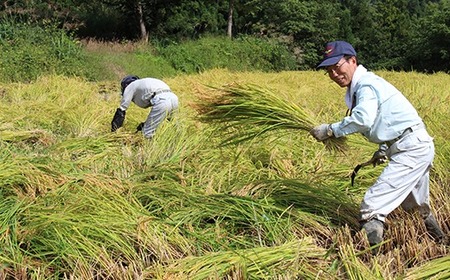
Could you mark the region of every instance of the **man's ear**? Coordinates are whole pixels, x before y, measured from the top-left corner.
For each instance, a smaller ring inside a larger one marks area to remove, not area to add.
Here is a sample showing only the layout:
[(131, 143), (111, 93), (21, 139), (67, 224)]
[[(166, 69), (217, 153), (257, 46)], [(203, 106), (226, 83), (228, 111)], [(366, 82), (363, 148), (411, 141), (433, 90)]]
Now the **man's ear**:
[(356, 65), (357, 64), (357, 60), (356, 56), (353, 56), (349, 58), (348, 61), (350, 64), (355, 64)]

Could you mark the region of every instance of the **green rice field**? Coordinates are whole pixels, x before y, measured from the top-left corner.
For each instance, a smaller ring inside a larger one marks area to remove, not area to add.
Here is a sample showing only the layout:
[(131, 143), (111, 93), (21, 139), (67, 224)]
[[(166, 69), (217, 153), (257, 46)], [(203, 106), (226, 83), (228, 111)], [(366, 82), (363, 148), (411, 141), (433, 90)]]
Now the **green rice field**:
[[(383, 166), (367, 166), (360, 170), (352, 187), (350, 177), (355, 166), (370, 159), (377, 146), (368, 142), (360, 135), (351, 135), (335, 149), (316, 141), (307, 131), (313, 125), (338, 121), (345, 116), (344, 89), (338, 87), (321, 71), (268, 73), (256, 72), (237, 72), (217, 69), (194, 75), (182, 75), (164, 80), (179, 97), (181, 107), (176, 116), (162, 125), (152, 141), (135, 132), (137, 124), (145, 120), (148, 111), (131, 104), (123, 127), (111, 134), (110, 123), (120, 100), (119, 81), (90, 82), (82, 79), (62, 76), (43, 76), (31, 83), (0, 83), (0, 279), (279, 279), (408, 279), (450, 279), (450, 247), (434, 243), (427, 233), (419, 215), (397, 209), (388, 217), (383, 244), (378, 255), (372, 255), (365, 234), (359, 230), (359, 204), (365, 191), (382, 171)], [(435, 215), (444, 232), (450, 234), (450, 110), (450, 75), (442, 73), (427, 75), (414, 72), (377, 71), (380, 75), (399, 88), (417, 109), (435, 140), (436, 154), (431, 174), (430, 197)], [(246, 89), (253, 97), (251, 105), (261, 109), (260, 122), (228, 118), (222, 113), (215, 120), (205, 117), (204, 106), (228, 89)]]

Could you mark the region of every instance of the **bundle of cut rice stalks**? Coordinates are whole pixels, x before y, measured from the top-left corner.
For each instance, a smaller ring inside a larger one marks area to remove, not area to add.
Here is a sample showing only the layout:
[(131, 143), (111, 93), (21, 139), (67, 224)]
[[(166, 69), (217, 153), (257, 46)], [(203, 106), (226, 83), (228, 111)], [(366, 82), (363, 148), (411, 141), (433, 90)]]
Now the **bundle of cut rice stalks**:
[[(288, 100), (284, 99), (278, 94), (267, 89), (264, 89), (255, 85), (239, 85), (235, 84), (219, 88), (211, 87), (214, 91), (215, 95), (207, 97), (202, 96), (202, 100), (196, 110), (200, 113), (200, 120), (204, 122), (210, 122), (219, 124), (219, 130), (229, 133), (221, 145), (237, 144), (252, 139), (259, 136), (265, 136), (269, 132), (276, 131), (280, 133), (285, 133), (289, 130), (303, 131), (309, 135), (310, 130), (320, 123), (313, 118), (313, 113), (308, 111), (294, 103)], [(328, 150), (344, 152), (347, 148), (345, 138), (339, 138), (331, 137), (323, 142)]]
[(46, 131), (37, 129), (33, 130), (2, 130), (0, 127), (0, 140), (8, 142), (21, 142), (36, 143), (40, 143), (45, 145), (49, 145), (54, 142), (54, 136), (47, 132)]

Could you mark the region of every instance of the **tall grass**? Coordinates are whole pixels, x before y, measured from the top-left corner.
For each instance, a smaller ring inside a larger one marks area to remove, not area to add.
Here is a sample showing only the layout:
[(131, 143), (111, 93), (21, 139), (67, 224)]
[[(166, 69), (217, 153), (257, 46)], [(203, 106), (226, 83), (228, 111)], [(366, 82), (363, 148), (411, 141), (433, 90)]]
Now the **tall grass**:
[(84, 54), (80, 44), (79, 44), (62, 30), (50, 24), (41, 26), (37, 26), (26, 23), (17, 23), (14, 18), (2, 17), (0, 20), (0, 50), (3, 54), (0, 59), (2, 67), (0, 70), (0, 80), (5, 81), (31, 81), (37, 78), (43, 74), (52, 74), (79, 75), (83, 76), (88, 73), (85, 68), (84, 58)]
[[(104, 42), (92, 40), (84, 40), (80, 41), (51, 23), (32, 24), (24, 23), (12, 17), (3, 17), (0, 21), (0, 49), (3, 54), (1, 58), (0, 80), (8, 82), (26, 82), (33, 81), (44, 75), (58, 74), (81, 77), (91, 81), (106, 80), (118, 80), (131, 73), (143, 77), (147, 76), (159, 78), (173, 77), (181, 73), (192, 74), (217, 68), (226, 68), (236, 71), (279, 71), (296, 69), (297, 62), (294, 56), (282, 45), (275, 41), (258, 38), (243, 37), (232, 40), (225, 36), (211, 37), (206, 37), (193, 41), (175, 43), (167, 45), (159, 41), (154, 41), (149, 44), (141, 42)], [(208, 56), (203, 55), (208, 52)]]
[(185, 42), (181, 44), (174, 44), (159, 47), (157, 43), (158, 54), (165, 58), (174, 68), (183, 73), (199, 73), (208, 70), (218, 68), (226, 68), (232, 71), (274, 71), (293, 70), (297, 68), (295, 57), (290, 53), (286, 47), (276, 41), (259, 38), (254, 38), (245, 36), (236, 38), (232, 40), (224, 36), (206, 36), (195, 41)]
[(152, 46), (146, 45), (142, 43), (128, 42), (121, 42), (111, 43), (92, 40), (87, 41), (82, 41), (87, 60), (86, 62), (91, 70), (86, 77), (96, 81), (103, 80), (109, 81), (114, 80), (119, 80), (130, 73), (142, 77), (150, 77), (165, 78), (175, 76), (181, 72), (180, 70), (173, 68), (171, 64), (165, 59), (157, 54), (156, 49)]

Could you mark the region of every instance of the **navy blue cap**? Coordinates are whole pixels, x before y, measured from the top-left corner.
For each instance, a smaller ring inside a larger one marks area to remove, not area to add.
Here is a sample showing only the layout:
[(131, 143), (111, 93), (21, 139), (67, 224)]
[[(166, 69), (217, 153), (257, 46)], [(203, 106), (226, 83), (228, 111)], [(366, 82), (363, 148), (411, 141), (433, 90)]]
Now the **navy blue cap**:
[(129, 75), (125, 77), (124, 77), (121, 82), (121, 89), (122, 95), (124, 91), (127, 86), (134, 81), (139, 79), (139, 77), (135, 75)]
[(331, 42), (327, 43), (323, 56), (323, 60), (322, 61), (317, 67), (317, 68), (330, 66), (336, 64), (346, 55), (356, 56), (356, 52), (352, 46), (352, 45), (347, 42), (343, 41), (333, 41), (335, 42)]

